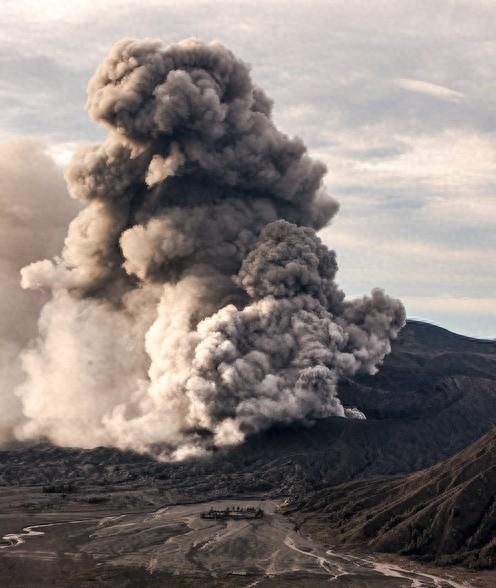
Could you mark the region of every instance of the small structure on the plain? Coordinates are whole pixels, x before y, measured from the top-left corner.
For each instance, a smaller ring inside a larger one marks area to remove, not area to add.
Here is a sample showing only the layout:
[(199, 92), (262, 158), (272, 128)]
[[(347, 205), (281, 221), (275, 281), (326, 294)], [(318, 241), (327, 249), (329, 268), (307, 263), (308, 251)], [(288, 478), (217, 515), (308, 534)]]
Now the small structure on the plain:
[(259, 519), (264, 517), (264, 512), (261, 508), (232, 506), (232, 508), (228, 507), (225, 509), (216, 509), (212, 508), (208, 511), (204, 511), (200, 513), (200, 517), (203, 519)]

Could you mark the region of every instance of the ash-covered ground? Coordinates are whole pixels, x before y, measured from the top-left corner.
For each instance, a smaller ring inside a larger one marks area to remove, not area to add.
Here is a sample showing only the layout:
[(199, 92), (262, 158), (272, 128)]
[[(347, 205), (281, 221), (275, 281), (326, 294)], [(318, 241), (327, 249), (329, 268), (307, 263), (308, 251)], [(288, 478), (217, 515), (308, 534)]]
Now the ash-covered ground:
[[(301, 532), (293, 520), (278, 509), (277, 502), (264, 500), (250, 501), (229, 500), (187, 505), (168, 506), (146, 511), (122, 512), (93, 505), (75, 511), (75, 505), (69, 505), (63, 510), (21, 516), (3, 515), (0, 522), (3, 539), (0, 552), (0, 572), (10, 588), (49, 586), (63, 587), (76, 586), (83, 588), (91, 586), (130, 587), (141, 586), (178, 588), (183, 587), (303, 587), (314, 588), (328, 586), (331, 580), (336, 587), (381, 587), (402, 588), (406, 586), (417, 587), (460, 588), (470, 586), (490, 586), (495, 577), (459, 569), (436, 570), (403, 561), (389, 562), (365, 552), (335, 549), (332, 543), (318, 542)], [(228, 506), (254, 506), (263, 508), (265, 517), (254, 520), (203, 520), (199, 512), (212, 507), (224, 509)]]

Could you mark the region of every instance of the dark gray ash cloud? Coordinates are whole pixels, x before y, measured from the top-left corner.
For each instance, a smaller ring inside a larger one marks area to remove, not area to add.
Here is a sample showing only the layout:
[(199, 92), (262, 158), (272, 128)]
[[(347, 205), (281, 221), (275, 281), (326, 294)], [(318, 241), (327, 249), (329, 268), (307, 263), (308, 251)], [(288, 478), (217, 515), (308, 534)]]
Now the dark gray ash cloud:
[(309, 157), (304, 143), (279, 131), (271, 119), (271, 100), (252, 82), (248, 66), (219, 43), (206, 44), (190, 39), (167, 47), (157, 40), (124, 39), (116, 44), (89, 83), (88, 111), (110, 131), (104, 144), (86, 146), (77, 153), (66, 175), (71, 195), (86, 205), (70, 225), (61, 257), (32, 264), (22, 271), (23, 287), (46, 290), (51, 298), (42, 310), (39, 340), (23, 356), (28, 377), (18, 391), (23, 405), (23, 418), (16, 430), (19, 438), (45, 436), (57, 443), (86, 446), (105, 444), (145, 451), (160, 444), (164, 458), (178, 459), (242, 441), (246, 436), (280, 422), (308, 421), (331, 415), (361, 417), (355, 410), (346, 412), (337, 395), (338, 377), (362, 370), (373, 374), (405, 320), (403, 305), (378, 290), (359, 300), (347, 300), (335, 282), (336, 257), (315, 235), (337, 212), (337, 204), (322, 187), (325, 165)]

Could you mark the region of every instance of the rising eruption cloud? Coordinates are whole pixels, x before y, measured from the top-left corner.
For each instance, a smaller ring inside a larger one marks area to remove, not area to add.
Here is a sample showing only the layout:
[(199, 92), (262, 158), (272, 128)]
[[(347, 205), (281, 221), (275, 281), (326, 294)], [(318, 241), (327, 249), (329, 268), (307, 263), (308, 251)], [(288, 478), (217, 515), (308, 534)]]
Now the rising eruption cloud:
[(219, 43), (206, 44), (192, 39), (165, 48), (159, 41), (126, 39), (116, 43), (89, 83), (89, 114), (109, 129), (104, 144), (85, 146), (76, 154), (66, 174), (70, 195), (86, 204), (69, 227), (61, 257), (34, 263), (22, 269), (22, 287), (50, 293), (39, 319), (39, 338), (22, 354), (26, 380), (17, 390), (24, 414), (15, 431), (18, 439), (45, 437), (58, 444), (87, 447), (110, 445), (142, 451), (158, 451), (164, 459), (183, 459), (244, 441), (245, 437), (277, 423), (308, 422), (325, 416), (361, 417), (360, 411), (344, 409), (337, 394), (337, 379), (360, 371), (374, 373), (406, 320), (403, 305), (377, 289), (368, 297), (348, 301), (335, 282), (336, 258), (315, 233), (329, 222), (338, 207), (321, 186), (326, 166), (310, 158), (301, 140), (289, 138), (276, 128), (271, 118), (272, 101), (251, 80), (248, 67)]

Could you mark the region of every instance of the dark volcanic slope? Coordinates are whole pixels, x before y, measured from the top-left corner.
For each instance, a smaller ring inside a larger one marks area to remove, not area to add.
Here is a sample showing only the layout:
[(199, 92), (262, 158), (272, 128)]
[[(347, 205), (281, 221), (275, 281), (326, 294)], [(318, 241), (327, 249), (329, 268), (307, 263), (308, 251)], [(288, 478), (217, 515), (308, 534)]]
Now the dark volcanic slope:
[[(442, 328), (426, 323), (410, 320), (393, 345), (393, 351), (386, 359), (379, 373), (373, 376), (360, 376), (353, 381), (342, 382), (339, 395), (348, 403), (358, 405), (366, 411), (368, 417), (396, 417), (423, 416), (446, 405), (451, 400), (460, 396), (452, 387), (460, 375), (479, 382), (483, 380), (496, 381), (496, 341), (479, 340), (455, 334)], [(438, 394), (437, 385), (441, 385), (444, 393)], [(379, 394), (371, 394), (374, 390)]]
[(120, 487), (127, 486), (156, 486), (170, 501), (242, 494), (264, 493), (300, 495), (313, 490), (357, 478), (385, 474), (404, 474), (430, 466), (449, 457), (464, 448), (496, 425), (496, 343), (466, 338), (428, 324), (411, 321), (400, 335), (379, 374), (341, 383), (341, 395), (347, 405), (360, 407), (367, 415), (367, 420), (333, 418), (319, 421), (312, 427), (275, 428), (262, 435), (251, 437), (241, 446), (208, 460), (175, 464), (158, 463), (150, 457), (101, 448), (90, 450), (64, 449), (43, 445), (33, 447), (17, 446), (0, 452), (0, 484), (9, 485), (45, 484), (72, 481), (76, 486), (97, 485)]
[(297, 508), (306, 515), (307, 525), (332, 542), (365, 542), (378, 551), (393, 552), (435, 560), (439, 563), (460, 563), (476, 567), (496, 567), (496, 431), (492, 431), (471, 446), (445, 462), (404, 478), (367, 480), (352, 482), (317, 492), (300, 501)]

